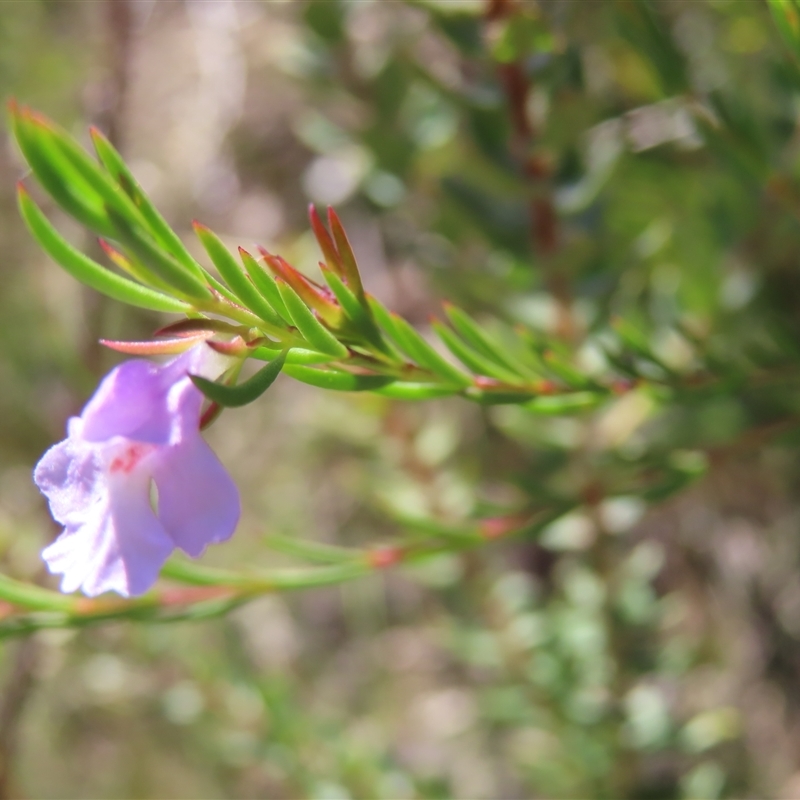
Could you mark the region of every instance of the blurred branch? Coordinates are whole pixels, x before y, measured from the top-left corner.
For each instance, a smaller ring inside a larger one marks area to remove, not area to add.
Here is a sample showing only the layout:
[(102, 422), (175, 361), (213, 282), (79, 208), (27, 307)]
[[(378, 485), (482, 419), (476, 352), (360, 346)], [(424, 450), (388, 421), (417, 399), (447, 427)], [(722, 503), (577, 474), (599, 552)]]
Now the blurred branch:
[[(551, 260), (560, 247), (560, 224), (553, 197), (551, 182), (551, 167), (535, 150), (538, 133), (533, 126), (528, 109), (529, 97), (533, 87), (526, 70), (525, 58), (519, 57), (509, 62), (497, 64), (497, 71), (505, 96), (513, 133), (510, 148), (531, 188), (529, 204), (530, 233), (533, 253), (541, 259), (547, 287), (558, 304), (559, 319), (555, 330), (566, 340), (575, 339), (576, 329), (571, 309), (572, 299), (569, 283)], [(523, 6), (514, 0), (487, 0), (485, 19), (488, 27), (503, 25), (514, 26), (516, 15), (524, 11)]]
[(111, 77), (107, 84), (102, 122), (109, 139), (118, 148), (122, 139), (122, 129), (128, 91), (130, 64), (132, 49), (133, 10), (130, 0), (106, 0), (106, 14), (107, 48)]
[[(31, 637), (19, 643), (14, 652), (12, 668), (0, 696), (0, 800), (17, 796), (12, 783), (12, 770), (23, 710), (35, 685), (34, 675), (40, 650), (37, 640)], [(101, 98), (99, 120), (108, 133), (110, 140), (117, 143), (120, 138), (126, 92), (131, 39), (132, 10), (129, 0), (105, 0), (106, 24), (105, 28), (111, 76), (101, 93)], [(82, 357), (83, 362), (97, 373), (100, 368), (101, 346), (98, 341), (104, 321), (107, 298), (85, 286), (83, 293), (87, 331)]]
[(18, 644), (14, 652), (12, 669), (4, 686), (0, 700), (0, 800), (10, 800), (17, 795), (12, 786), (12, 767), (18, 743), (19, 728), (24, 707), (34, 686), (34, 674), (39, 652), (39, 644), (35, 638), (28, 638)]
[[(287, 568), (268, 571), (237, 572), (206, 567), (181, 560), (171, 560), (163, 569), (162, 576), (190, 585), (156, 590), (136, 599), (90, 598), (69, 596), (23, 583), (0, 575), (0, 598), (5, 601), (0, 609), (0, 638), (24, 635), (40, 629), (78, 627), (125, 619), (157, 623), (204, 619), (225, 614), (242, 603), (261, 595), (277, 592), (302, 590), (343, 583), (394, 566), (413, 563), (441, 552), (458, 552), (514, 535), (533, 535), (566, 511), (562, 505), (526, 516), (517, 515), (482, 520), (465, 527), (438, 526), (435, 533), (426, 536), (412, 535), (396, 542), (373, 545), (358, 549), (336, 548), (336, 563), (315, 567)], [(308, 543), (302, 548), (295, 548), (295, 553), (312, 561), (321, 561), (320, 555), (331, 555), (331, 548)], [(285, 551), (285, 542), (279, 538), (266, 541)]]
[[(103, 9), (106, 58), (109, 75), (90, 102), (89, 115), (106, 134), (115, 147), (120, 148), (123, 133), (124, 117), (128, 87), (129, 64), (132, 46), (132, 8), (130, 0), (105, 0)], [(97, 374), (101, 373), (103, 349), (99, 342), (101, 337), (108, 305), (106, 298), (95, 292), (84, 290), (82, 300), (86, 310), (85, 316), (86, 334), (82, 355), (83, 363)]]

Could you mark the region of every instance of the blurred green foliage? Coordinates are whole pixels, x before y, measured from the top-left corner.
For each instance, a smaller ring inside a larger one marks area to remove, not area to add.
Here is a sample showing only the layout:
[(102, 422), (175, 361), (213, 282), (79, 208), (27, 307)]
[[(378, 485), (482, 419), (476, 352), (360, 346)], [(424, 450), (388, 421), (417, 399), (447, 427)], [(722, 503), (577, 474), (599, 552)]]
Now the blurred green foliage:
[[(796, 3), (613, 1), (580, 4), (494, 0), (132, 4), (122, 22), (107, 6), (29, 1), (0, 9), (0, 87), (80, 132), (89, 120), (112, 130), (135, 173), (188, 244), (188, 220), (198, 216), (232, 245), (260, 241), (301, 267), (319, 258), (305, 222), (306, 202), (336, 205), (348, 227), (367, 289), (429, 337), (438, 297), (458, 303), (471, 317), (448, 316), (459, 334), (476, 317), (503, 350), (515, 325), (531, 358), (573, 389), (613, 373), (621, 392), (592, 411), (544, 416), (523, 405), (471, 406), (456, 398), (411, 405), (378, 396), (334, 395), (281, 379), (257, 404), (223, 417), (211, 437), (244, 491), (245, 518), (234, 542), (208, 555), (217, 567), (295, 563), (287, 541), (349, 546), (445, 533), (476, 519), (558, 507), (560, 516), (540, 533), (459, 553), (447, 552), (337, 588), (260, 598), (223, 619), (158, 626), (117, 622), (83, 631), (42, 631), (29, 640), (3, 643), (0, 703), (0, 786), (8, 797), (386, 797), (699, 798), (800, 795), (798, 740), (800, 633), (797, 428), (800, 398), (798, 101), (800, 97), (800, 28)], [(9, 144), (1, 158), (0, 373), (0, 564), (11, 578), (49, 585), (36, 555), (53, 531), (29, 481), (29, 468), (114, 359), (94, 346), (97, 337), (142, 339), (160, 322), (82, 290), (37, 253), (13, 210), (13, 183), (22, 170)], [(94, 246), (55, 212), (52, 216), (79, 246)], [(264, 535), (284, 548), (265, 556)]]

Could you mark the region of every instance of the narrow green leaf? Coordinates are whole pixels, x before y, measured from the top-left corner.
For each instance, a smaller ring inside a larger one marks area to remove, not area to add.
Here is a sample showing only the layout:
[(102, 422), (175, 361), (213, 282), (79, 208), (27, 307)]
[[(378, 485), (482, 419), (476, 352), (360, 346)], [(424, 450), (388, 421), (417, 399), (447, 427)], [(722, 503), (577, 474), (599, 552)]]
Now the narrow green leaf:
[(432, 326), (437, 334), (449, 350), (470, 369), (477, 374), (496, 378), (513, 384), (519, 381), (519, 376), (483, 356), (459, 338), (454, 332), (437, 321), (433, 321)]
[(157, 311), (184, 313), (192, 310), (188, 304), (143, 286), (111, 272), (76, 249), (64, 240), (32, 200), (24, 189), (20, 186), (18, 196), (20, 212), (29, 229), (42, 248), (71, 275), (92, 288), (114, 299), (136, 306)]
[(21, 111), (12, 110), (11, 117), (13, 134), (21, 151), (37, 179), (52, 197), (63, 209), (77, 220), (92, 230), (103, 235), (109, 235), (113, 230), (103, 208), (102, 200), (79, 177), (62, 156), (51, 147), (44, 146)]
[(70, 623), (70, 618), (68, 614), (61, 612), (38, 612), (21, 615), (14, 615), (6, 617), (0, 620), (0, 641), (17, 636), (27, 636), (39, 630), (62, 628), (68, 627)]
[(157, 290), (168, 294), (172, 293), (173, 288), (145, 266), (137, 259), (133, 258), (128, 254), (123, 254), (101, 237), (97, 240), (106, 255), (113, 264), (122, 271), (127, 273), (139, 282)]
[(285, 365), (284, 372), (297, 380), (320, 388), (338, 391), (372, 391), (385, 387), (394, 382), (393, 378), (387, 376), (369, 375), (358, 375), (346, 372), (320, 369), (301, 365)]
[(109, 208), (108, 213), (115, 230), (113, 237), (127, 247), (148, 267), (154, 271), (164, 280), (181, 292), (191, 298), (206, 300), (212, 296), (205, 281), (188, 270), (158, 244), (142, 229), (130, 225), (127, 219), (121, 216), (114, 210)]
[(362, 323), (365, 319), (369, 321), (370, 319), (368, 312), (361, 304), (355, 295), (333, 271), (321, 264), (323, 276), (342, 307), (345, 313), (353, 322)]
[(577, 392), (572, 394), (540, 396), (523, 404), (523, 408), (536, 414), (549, 415), (567, 414), (596, 407), (606, 399), (607, 395), (595, 392)]
[[(208, 271), (201, 266), (203, 276), (208, 285), (216, 291), (220, 295), (232, 303), (240, 306), (240, 302), (236, 295), (224, 284)], [(257, 319), (256, 315), (252, 316)]]
[(203, 246), (225, 282), (235, 294), (240, 302), (271, 325), (282, 326), (282, 321), (270, 305), (256, 289), (247, 277), (239, 263), (230, 253), (217, 236), (209, 228), (194, 222), (194, 229)]
[(400, 344), (399, 338), (396, 334), (396, 328), (393, 314), (379, 301), (374, 296), (367, 294), (366, 298), (373, 316), (381, 329), (394, 339), (397, 344)]
[(527, 370), (521, 375), (520, 364), (508, 356), (502, 344), (495, 339), (463, 310), (447, 302), (444, 306), (448, 318), (458, 334), (480, 354), (520, 377), (531, 377)]
[(40, 140), (56, 148), (85, 182), (102, 200), (108, 207), (112, 208), (122, 217), (128, 220), (130, 225), (146, 227), (146, 221), (136, 205), (117, 183), (113, 181), (107, 172), (66, 132), (50, 121), (37, 117), (32, 117), (30, 124), (31, 129)]
[(336, 297), (346, 316), (364, 338), (377, 349), (395, 359), (400, 355), (385, 341), (371, 314), (369, 306), (363, 304), (335, 272), (320, 264), (324, 278)]
[(449, 396), (460, 393), (460, 389), (451, 386), (403, 381), (397, 381), (374, 390), (376, 394), (394, 399), (409, 401), (420, 401)]
[[(287, 352), (286, 365), (293, 364), (305, 365), (324, 364), (329, 363), (332, 359), (331, 355), (307, 349), (294, 347)], [(252, 350), (251, 357), (260, 360), (271, 360), (275, 355), (275, 350), (280, 349), (281, 345), (277, 344), (273, 347), (261, 346), (257, 347)]]
[(300, 590), (329, 585), (333, 585), (351, 580), (369, 573), (373, 569), (365, 558), (352, 561), (320, 567), (275, 570), (268, 573), (263, 573), (263, 578), (269, 581), (275, 591), (285, 591)]
[(118, 152), (113, 146), (95, 127), (90, 132), (100, 161), (134, 203), (146, 221), (153, 236), (182, 264), (199, 278), (203, 275), (200, 267), (188, 251), (178, 235), (171, 228), (142, 189)]
[(306, 340), (318, 351), (328, 353), (338, 358), (345, 358), (348, 354), (347, 348), (336, 339), (318, 320), (292, 288), (285, 282), (281, 280), (277, 282), (281, 296), (294, 324)]
[(52, 611), (64, 611), (68, 612), (74, 609), (75, 603), (74, 598), (13, 579), (0, 573), (0, 599), (12, 604), (29, 610)]
[(483, 405), (498, 405), (523, 404), (531, 400), (534, 395), (533, 392), (512, 392), (471, 390), (465, 391), (465, 396)]
[(16, 636), (28, 635), (38, 630), (53, 629), (80, 628), (101, 624), (111, 621), (127, 620), (154, 623), (171, 623), (186, 620), (194, 621), (224, 615), (243, 603), (250, 597), (245, 594), (235, 594), (231, 596), (200, 601), (175, 608), (171, 606), (161, 607), (154, 605), (129, 604), (104, 613), (80, 614), (68, 614), (61, 612), (36, 612), (17, 616), (13, 616), (0, 620), (0, 639)]
[(447, 523), (433, 517), (428, 516), (422, 511), (410, 511), (399, 509), (385, 501), (380, 504), (381, 511), (394, 522), (411, 531), (410, 541), (419, 541), (419, 534), (423, 534), (427, 537), (432, 537), (436, 540), (462, 540), (467, 539), (476, 544), (476, 535), (480, 536), (477, 523), (473, 521), (466, 521), (459, 524)]
[(296, 537), (277, 534), (270, 534), (264, 538), (264, 542), (268, 548), (284, 554), (303, 559), (312, 563), (323, 564), (330, 564), (352, 562), (360, 557), (361, 553), (352, 549)]
[(229, 586), (247, 591), (251, 590), (253, 594), (274, 591), (286, 591), (310, 588), (343, 582), (360, 576), (370, 571), (370, 565), (365, 558), (352, 558), (347, 561), (322, 567), (288, 568), (277, 569), (268, 571), (235, 573), (231, 571), (189, 563), (181, 559), (171, 559), (162, 570), (162, 575), (188, 584), (202, 586)]
[(450, 363), (433, 348), (412, 326), (399, 316), (391, 313), (375, 299), (371, 295), (368, 299), (371, 308), (380, 326), (393, 339), (397, 346), (419, 365), (429, 370), (444, 380), (454, 383), (458, 386), (465, 387), (472, 384), (472, 378)]
[(181, 558), (171, 558), (162, 566), (161, 576), (184, 583), (196, 586), (248, 587), (258, 582), (257, 576), (246, 573), (239, 573), (229, 570), (211, 567), (187, 561)]
[(256, 288), (270, 305), (287, 324), (293, 324), (293, 320), (286, 307), (277, 285), (271, 275), (259, 265), (256, 259), (240, 246), (239, 253), (246, 270)]
[(195, 375), (190, 376), (193, 382), (207, 398), (223, 407), (240, 407), (251, 403), (263, 394), (272, 384), (281, 372), (285, 362), (287, 351), (285, 350), (249, 379), (243, 383), (233, 386), (217, 383)]
[(544, 363), (548, 370), (571, 388), (584, 388), (597, 384), (591, 379), (586, 376), (578, 370), (565, 362), (560, 356), (551, 351), (546, 351), (543, 356)]

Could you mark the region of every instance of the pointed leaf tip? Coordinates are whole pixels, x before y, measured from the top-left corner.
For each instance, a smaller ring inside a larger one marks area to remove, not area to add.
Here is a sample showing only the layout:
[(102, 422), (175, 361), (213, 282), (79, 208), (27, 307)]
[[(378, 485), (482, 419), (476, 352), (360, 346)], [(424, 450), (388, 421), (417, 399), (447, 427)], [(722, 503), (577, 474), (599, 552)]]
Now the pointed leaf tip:
[(97, 240), (99, 245), (106, 255), (113, 257), (120, 254), (108, 241), (99, 236)]
[(331, 235), (320, 218), (315, 206), (312, 203), (309, 207), (309, 217), (313, 233), (323, 254), (325, 260), (329, 267), (333, 270), (341, 277), (345, 277), (340, 257)]
[(200, 418), (199, 427), (200, 431), (207, 429), (220, 415), (222, 411), (222, 406), (215, 402), (211, 402), (207, 409), (203, 413)]
[(316, 237), (320, 239), (320, 234), (325, 235), (327, 232), (316, 208), (313, 203), (308, 205), (308, 212), (309, 220)]
[(41, 113), (32, 109), (26, 108), (25, 113), (26, 118), (33, 124), (48, 131), (54, 134), (57, 130), (56, 126), (53, 121)]
[(268, 301), (257, 289), (240, 263), (216, 234), (209, 228), (195, 219), (192, 224), (195, 233), (223, 280), (236, 300), (269, 325), (281, 326), (281, 318)]
[(190, 375), (191, 380), (208, 399), (224, 407), (239, 407), (251, 403), (264, 393), (272, 384), (278, 376), (283, 367), (288, 350), (283, 351), (248, 380), (236, 386), (229, 386), (211, 381), (195, 375)]
[(340, 218), (332, 207), (328, 207), (328, 221), (338, 257), (338, 264), (343, 276), (351, 289), (359, 298), (363, 298), (364, 291), (355, 255)]

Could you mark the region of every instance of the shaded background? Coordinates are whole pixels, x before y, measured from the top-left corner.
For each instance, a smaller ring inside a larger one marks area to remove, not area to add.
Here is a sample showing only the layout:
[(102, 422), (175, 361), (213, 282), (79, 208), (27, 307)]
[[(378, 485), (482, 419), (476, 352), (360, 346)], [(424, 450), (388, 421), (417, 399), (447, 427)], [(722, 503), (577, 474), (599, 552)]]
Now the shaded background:
[[(449, 521), (514, 508), (544, 493), (579, 493), (585, 503), (535, 542), (504, 543), (333, 589), (259, 599), (222, 620), (159, 626), (113, 624), (85, 631), (50, 631), (0, 644), (0, 792), (8, 797), (615, 798), (800, 797), (800, 600), (796, 429), (800, 404), (790, 386), (756, 396), (735, 391), (668, 408), (644, 393), (631, 392), (590, 417), (538, 419), (515, 407), (478, 408), (458, 399), (414, 404), (323, 392), (282, 378), (258, 404), (223, 416), (208, 437), (243, 490), (244, 515), (236, 538), (206, 555), (210, 564), (281, 564), (261, 543), (267, 531), (353, 545), (393, 537), (407, 515)], [(445, 297), (488, 319), (493, 316), (559, 337), (584, 372), (601, 368), (603, 327), (614, 314), (640, 322), (662, 361), (680, 372), (696, 358), (687, 326), (723, 359), (756, 348), (764, 360), (797, 375), (799, 225), (792, 188), (798, 173), (800, 91), (765, 5), (717, 0), (682, 3), (297, 1), (67, 2), (24, 1), (0, 3), (0, 91), (46, 112), (85, 141), (89, 123), (107, 130), (166, 217), (186, 239), (196, 217), (233, 245), (261, 243), (310, 271), (318, 256), (305, 219), (307, 202), (335, 205), (345, 221), (370, 291), (424, 330)], [(64, 275), (33, 246), (14, 208), (14, 183), (25, 171), (5, 133), (0, 161), (0, 568), (12, 577), (50, 584), (37, 554), (57, 531), (29, 478), (32, 466), (118, 358), (98, 346), (97, 338), (145, 338), (161, 320), (101, 298)], [(668, 459), (682, 476), (706, 470), (691, 487), (681, 480), (645, 497), (635, 482)], [(54, 208), (48, 210), (77, 244), (95, 246)], [(702, 127), (704, 107), (721, 126)]]

